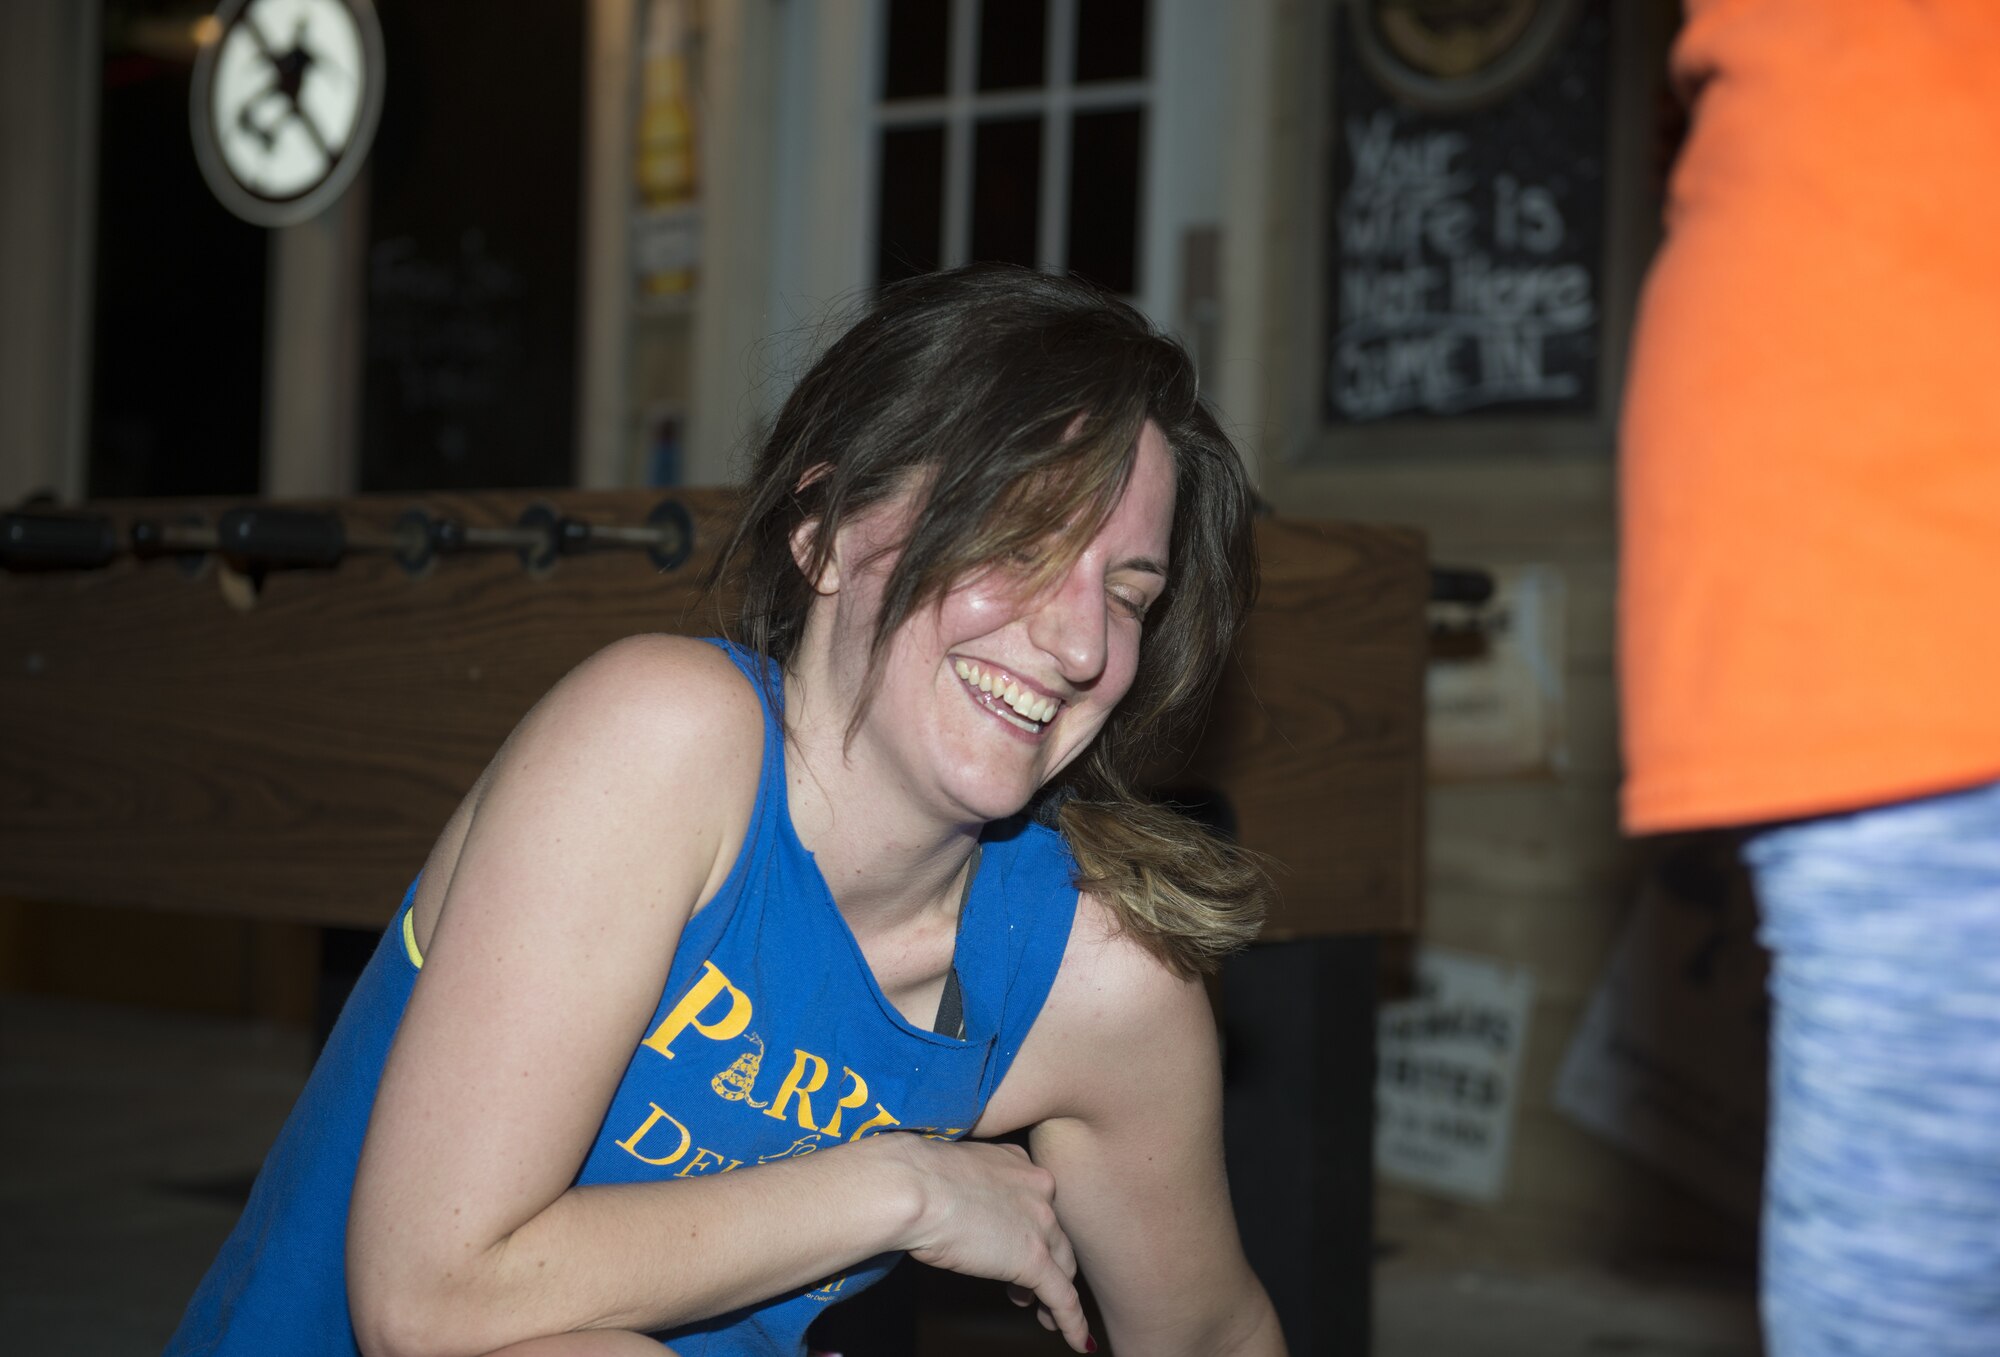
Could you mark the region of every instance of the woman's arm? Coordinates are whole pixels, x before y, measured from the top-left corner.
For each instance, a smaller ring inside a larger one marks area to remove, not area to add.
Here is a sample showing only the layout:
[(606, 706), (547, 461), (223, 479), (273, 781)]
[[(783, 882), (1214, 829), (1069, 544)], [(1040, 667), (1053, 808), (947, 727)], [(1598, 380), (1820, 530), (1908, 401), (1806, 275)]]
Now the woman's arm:
[(1244, 1259), (1228, 1194), (1223, 1161), (1220, 1053), (1211, 1011), (1201, 983), (1176, 979), (1137, 944), (1112, 932), (1101, 908), (1086, 898), (1057, 984), (1021, 1055), (1055, 1113), (1038, 1122), (1030, 1137), (1034, 1158), (1056, 1175), (1056, 1208), (1103, 1314), (1114, 1351), (1151, 1354), (1284, 1354), (1284, 1339), (1266, 1294)]
[[(580, 1330), (653, 1330), (704, 1318), (811, 1283), (876, 1254), (1032, 1215), (1038, 1170), (1015, 1171), (1000, 1148), (949, 1146), (890, 1135), (724, 1175), (620, 1186), (570, 1187), (648, 1019), (686, 919), (728, 873), (755, 795), (762, 741), (762, 710), (734, 667), (708, 645), (652, 636), (619, 643), (583, 665), (546, 697), (509, 740), (482, 786), (377, 1096), (350, 1207), (348, 1291), (358, 1338), (371, 1357), (483, 1353), (536, 1337)], [(1033, 1271), (1047, 1264), (1010, 1256), (992, 1274)], [(1065, 1302), (1046, 1276), (1028, 1276), (1050, 1302)]]

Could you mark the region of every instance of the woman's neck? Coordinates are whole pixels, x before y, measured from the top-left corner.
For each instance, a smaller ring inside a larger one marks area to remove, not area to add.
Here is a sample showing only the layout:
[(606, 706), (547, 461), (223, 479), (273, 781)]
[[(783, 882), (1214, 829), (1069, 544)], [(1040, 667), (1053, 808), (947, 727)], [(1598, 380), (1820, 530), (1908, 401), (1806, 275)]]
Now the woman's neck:
[(838, 906), (856, 933), (896, 927), (922, 917), (956, 913), (965, 871), (983, 826), (977, 822), (955, 823), (924, 808), (891, 770), (877, 765), (863, 742), (847, 742), (848, 713), (817, 704), (817, 695), (828, 690), (810, 677), (788, 673), (785, 678), (786, 773), (789, 808), (796, 834), (816, 862)]

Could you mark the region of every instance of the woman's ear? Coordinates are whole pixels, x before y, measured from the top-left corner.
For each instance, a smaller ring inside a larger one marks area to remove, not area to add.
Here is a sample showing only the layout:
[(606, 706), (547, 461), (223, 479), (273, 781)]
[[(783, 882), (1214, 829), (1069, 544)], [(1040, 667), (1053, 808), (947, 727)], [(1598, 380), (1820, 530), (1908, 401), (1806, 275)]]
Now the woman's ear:
[(790, 539), (790, 548), (796, 565), (819, 595), (833, 595), (839, 591), (840, 577), (837, 536), (823, 563), (815, 571), (813, 558), (817, 547), (820, 523), (819, 519), (809, 519), (802, 522), (794, 529)]
[[(818, 594), (829, 595), (839, 591), (838, 533), (823, 564), (815, 572), (812, 559), (818, 543), (820, 520), (816, 517), (803, 520), (794, 530), (790, 539), (790, 547), (796, 565)], [(794, 487), (795, 495), (802, 492), (833, 471), (832, 462), (820, 461), (807, 468)]]

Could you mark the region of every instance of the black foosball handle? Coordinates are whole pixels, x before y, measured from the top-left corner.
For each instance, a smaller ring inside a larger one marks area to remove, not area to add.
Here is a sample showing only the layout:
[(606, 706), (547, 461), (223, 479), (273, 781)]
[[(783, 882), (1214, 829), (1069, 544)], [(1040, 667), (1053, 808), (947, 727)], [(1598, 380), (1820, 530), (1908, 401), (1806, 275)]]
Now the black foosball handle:
[(102, 568), (118, 555), (123, 547), (112, 521), (102, 515), (8, 512), (0, 515), (0, 564), (10, 571)]
[(230, 509), (221, 515), (216, 532), (216, 550), (224, 556), (269, 566), (332, 568), (338, 565), (348, 550), (347, 532), (340, 515), (330, 512), (257, 506)]

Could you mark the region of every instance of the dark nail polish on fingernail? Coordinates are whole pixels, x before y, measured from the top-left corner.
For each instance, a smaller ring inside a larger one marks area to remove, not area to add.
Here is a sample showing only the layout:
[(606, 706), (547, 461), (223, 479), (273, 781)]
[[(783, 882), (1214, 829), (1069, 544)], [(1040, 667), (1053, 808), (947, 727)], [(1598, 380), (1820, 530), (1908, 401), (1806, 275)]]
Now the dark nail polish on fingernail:
[(1092, 1353), (1096, 1352), (1098, 1346), (1093, 1336), (1086, 1335), (1085, 1353)]

